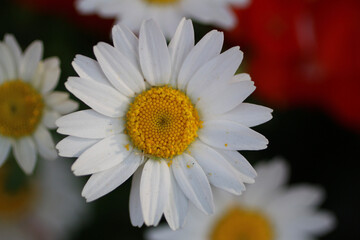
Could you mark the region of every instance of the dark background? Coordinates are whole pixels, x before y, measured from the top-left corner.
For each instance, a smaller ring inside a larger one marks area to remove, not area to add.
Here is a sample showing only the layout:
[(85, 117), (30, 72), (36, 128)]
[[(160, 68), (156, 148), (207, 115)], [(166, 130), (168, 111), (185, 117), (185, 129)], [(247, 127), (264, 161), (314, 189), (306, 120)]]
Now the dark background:
[[(359, 131), (352, 127), (344, 125), (322, 109), (310, 105), (281, 108), (253, 97), (249, 101), (274, 108), (273, 120), (254, 129), (268, 137), (270, 143), (267, 150), (252, 152), (242, 152), (253, 165), (260, 160), (269, 159), (275, 156), (281, 156), (288, 160), (292, 171), (290, 183), (309, 183), (323, 186), (327, 194), (327, 198), (321, 207), (331, 211), (337, 216), (337, 226), (335, 230), (319, 239), (335, 240), (344, 239), (360, 239), (359, 185), (359, 169), (357, 164), (360, 159), (360, 144)], [(61, 59), (62, 74), (58, 89), (64, 91), (64, 83), (68, 76), (76, 75), (71, 66), (71, 62), (76, 54), (82, 54), (93, 58), (92, 48), (99, 41), (111, 42), (109, 32), (111, 21), (104, 22), (94, 18), (83, 17), (75, 16), (74, 12), (61, 10), (57, 12), (47, 10), (43, 7), (32, 7), (28, 4), (24, 5), (8, 0), (2, 0), (0, 4), (0, 39), (7, 33), (13, 33), (23, 49), (36, 39), (42, 40), (44, 44), (44, 57), (57, 56)], [(128, 181), (111, 193), (88, 205), (94, 209), (92, 218), (75, 233), (74, 239), (141, 239), (145, 227), (139, 229), (132, 226), (129, 219), (128, 204), (130, 181)], [(197, 40), (211, 28), (195, 24)], [(359, 103), (353, 103), (354, 111), (360, 111)], [(245, 66), (248, 56), (245, 49)], [(86, 178), (78, 178), (85, 183)], [(256, 85), (258, 79), (253, 79)]]

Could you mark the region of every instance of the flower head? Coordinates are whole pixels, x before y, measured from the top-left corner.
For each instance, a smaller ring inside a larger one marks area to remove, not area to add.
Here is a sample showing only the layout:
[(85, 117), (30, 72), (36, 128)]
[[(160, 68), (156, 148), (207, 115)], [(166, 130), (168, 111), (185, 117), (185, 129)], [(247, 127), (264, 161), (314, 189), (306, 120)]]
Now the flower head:
[(57, 84), (60, 74), (59, 63), (59, 59), (54, 57), (42, 60), (43, 44), (39, 41), (34, 42), (22, 53), (18, 44), (12, 35), (5, 35), (4, 41), (0, 43), (0, 154), (0, 167), (8, 157), (11, 147), (13, 151), (16, 160), (24, 171), (28, 174), (32, 173), (36, 163), (37, 156), (37, 152), (44, 158), (49, 159), (53, 159), (57, 157), (57, 153), (51, 136), (48, 129), (55, 129), (55, 120), (63, 114), (71, 112), (77, 109), (77, 103), (68, 99), (69, 93), (53, 92), (53, 90)]
[(62, 117), (57, 122), (59, 133), (71, 135), (58, 143), (59, 155), (67, 157), (79, 157), (71, 168), (76, 175), (92, 175), (81, 193), (89, 201), (95, 200), (113, 190), (133, 175), (130, 197), (130, 214), (133, 225), (141, 226), (145, 220), (146, 225), (157, 225), (163, 213), (173, 230), (180, 227), (184, 220), (189, 200), (200, 209), (207, 213), (213, 212), (213, 200), (210, 184), (239, 195), (245, 188), (243, 182), (252, 183), (256, 173), (247, 160), (235, 150), (257, 150), (266, 148), (268, 142), (266, 138), (249, 128), (267, 121), (271, 118), (271, 109), (243, 102), (255, 88), (248, 74), (234, 75), (242, 60), (243, 55), (237, 46), (220, 54), (223, 41), (223, 34), (216, 31), (210, 32), (194, 46), (194, 34), (191, 20), (183, 19), (169, 45), (154, 21), (150, 20), (144, 22), (138, 39), (123, 25), (115, 26), (113, 30), (114, 47), (101, 42), (93, 48), (97, 61), (78, 55), (72, 64), (80, 77), (70, 77), (66, 83), (66, 88), (92, 108)]
[(19, 176), (22, 173), (17, 173), (14, 165), (6, 164), (0, 170), (0, 235), (2, 239), (38, 240), (36, 239), (53, 240), (68, 239), (68, 235), (82, 222), (89, 213), (86, 205), (82, 202), (80, 197), (76, 194), (79, 186), (71, 174), (67, 171), (68, 165), (65, 161), (60, 161), (50, 162), (46, 161), (39, 167), (36, 175), (32, 179), (28, 178), (19, 186), (11, 181), (13, 173)]
[(230, 28), (234, 27), (236, 20), (230, 6), (244, 7), (251, 1), (247, 0), (220, 0), (216, 1), (210, 0), (128, 0), (114, 0), (110, 1), (98, 0), (77, 0), (77, 7), (79, 11), (85, 14), (91, 14), (96, 13), (104, 17), (110, 17), (115, 18), (122, 23), (128, 26), (133, 31), (138, 32), (140, 28), (142, 21), (152, 18), (159, 24), (166, 37), (171, 37), (178, 23), (182, 17), (189, 17), (206, 24), (214, 24), (223, 28)]
[(322, 234), (326, 233), (334, 227), (334, 217), (331, 213), (324, 211), (319, 211), (315, 208), (322, 202), (324, 195), (321, 188), (309, 185), (299, 185), (286, 188), (285, 184), (287, 180), (288, 170), (287, 166), (284, 161), (276, 159), (268, 163), (261, 163), (255, 168), (259, 175), (255, 184), (248, 187), (247, 191), (240, 197), (234, 196), (220, 190), (214, 190), (214, 196), (216, 213), (210, 217), (203, 214), (196, 209), (192, 209), (189, 213), (186, 223), (182, 229), (174, 232), (166, 226), (160, 226), (159, 228), (150, 230), (147, 235), (147, 239), (156, 240), (179, 239), (198, 240), (202, 239), (217, 240), (233, 240), (237, 239), (258, 240), (298, 240), (311, 239)]

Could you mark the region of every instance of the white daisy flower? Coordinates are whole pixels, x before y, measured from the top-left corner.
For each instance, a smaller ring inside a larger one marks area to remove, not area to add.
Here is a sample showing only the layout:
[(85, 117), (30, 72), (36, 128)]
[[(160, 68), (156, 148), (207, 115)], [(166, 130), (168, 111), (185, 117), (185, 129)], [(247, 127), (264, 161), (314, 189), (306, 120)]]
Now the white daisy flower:
[(54, 121), (62, 115), (71, 112), (77, 109), (78, 103), (68, 99), (70, 94), (61, 92), (52, 92), (57, 84), (60, 74), (59, 59), (55, 57), (49, 58), (42, 61), (43, 45), (41, 41), (35, 41), (22, 53), (18, 43), (12, 35), (5, 35), (4, 41), (0, 43), (0, 167), (8, 157), (11, 147), (16, 160), (25, 173), (29, 174), (33, 172), (37, 158), (37, 151), (44, 159), (56, 159), (57, 153), (52, 138), (48, 130), (56, 128)]
[(259, 175), (256, 180), (256, 183), (248, 187), (247, 191), (240, 197), (234, 196), (220, 190), (214, 190), (214, 197), (216, 210), (215, 214), (209, 217), (205, 215), (196, 209), (191, 209), (183, 228), (177, 231), (173, 231), (166, 226), (161, 226), (155, 229), (152, 229), (147, 232), (147, 239), (152, 240), (181, 240), (185, 239), (190, 240), (235, 240), (239, 239), (256, 240), (302, 240), (313, 239), (333, 229), (335, 221), (334, 216), (330, 213), (326, 211), (318, 211), (317, 208), (324, 198), (324, 194), (321, 188), (309, 185), (302, 184), (297, 186), (285, 187), (289, 170), (284, 161), (278, 159), (267, 163), (261, 163), (255, 168)]
[(169, 45), (155, 22), (151, 20), (145, 21), (141, 27), (139, 40), (123, 24), (113, 27), (114, 47), (105, 43), (100, 43), (93, 48), (97, 61), (83, 56), (76, 56), (73, 65), (80, 77), (70, 77), (65, 84), (68, 90), (92, 108), (65, 116), (57, 120), (58, 133), (71, 135), (57, 144), (61, 156), (78, 158), (71, 168), (76, 175), (92, 175), (81, 194), (90, 202), (113, 190), (133, 175), (130, 197), (130, 214), (133, 225), (157, 225), (163, 213), (173, 230), (180, 227), (184, 220), (189, 200), (206, 213), (213, 213), (213, 202), (210, 184), (224, 189), (235, 194), (240, 194), (245, 188), (243, 182), (251, 183), (256, 175), (255, 171), (243, 156), (235, 150), (257, 150), (266, 148), (268, 142), (266, 138), (249, 128), (271, 119), (271, 110), (264, 107), (241, 102), (253, 92), (255, 88), (248, 74), (235, 75), (244, 55), (236, 46), (221, 54), (223, 39), (223, 33), (216, 31), (210, 32), (194, 46), (194, 34), (191, 20), (183, 19)]
[(40, 166), (34, 178), (27, 178), (28, 182), (15, 190), (7, 190), (6, 183), (13, 169), (7, 165), (0, 169), (0, 235), (1, 239), (12, 240), (52, 240), (69, 239), (73, 231), (88, 218), (89, 212), (88, 207), (82, 200), (78, 193), (80, 187), (70, 172), (67, 171), (69, 165), (64, 161), (49, 162), (45, 161)]
[(213, 24), (225, 29), (230, 29), (236, 25), (236, 18), (231, 8), (232, 6), (241, 7), (246, 7), (250, 2), (250, 0), (78, 0), (76, 6), (79, 11), (84, 14), (98, 14), (103, 17), (108, 18), (116, 18), (120, 22), (127, 26), (133, 31), (137, 33), (139, 31), (142, 21), (149, 19), (154, 19), (160, 26), (166, 37), (169, 38), (174, 34), (174, 31), (182, 17), (188, 17), (205, 24)]

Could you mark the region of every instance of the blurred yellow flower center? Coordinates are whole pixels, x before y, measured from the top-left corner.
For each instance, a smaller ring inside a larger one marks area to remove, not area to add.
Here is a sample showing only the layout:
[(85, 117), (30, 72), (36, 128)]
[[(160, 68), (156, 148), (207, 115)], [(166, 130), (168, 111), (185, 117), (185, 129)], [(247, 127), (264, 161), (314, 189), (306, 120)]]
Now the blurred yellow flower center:
[(149, 2), (147, 3), (152, 4), (163, 5), (172, 4), (177, 2), (180, 0), (145, 0), (145, 2)]
[(7, 174), (6, 167), (2, 167), (0, 170), (0, 219), (9, 219), (18, 217), (25, 213), (29, 209), (33, 199), (33, 190), (30, 186), (23, 187), (19, 189), (14, 192), (10, 192), (6, 188), (5, 182)]
[(163, 87), (155, 87), (138, 95), (135, 99), (126, 115), (126, 131), (135, 146), (146, 154), (151, 156), (169, 159), (184, 152), (197, 136), (197, 130), (202, 125), (196, 110), (188, 97), (180, 91), (167, 86)]
[(218, 222), (216, 222), (211, 233), (210, 238), (212, 240), (273, 240), (274, 238), (273, 231), (270, 223), (265, 216), (258, 212), (243, 209), (238, 207), (234, 207), (227, 212)]
[(20, 80), (15, 80), (13, 81), (8, 81), (0, 85), (0, 135), (17, 138), (29, 135), (33, 133), (41, 119), (44, 106), (44, 103), (41, 95), (29, 84)]

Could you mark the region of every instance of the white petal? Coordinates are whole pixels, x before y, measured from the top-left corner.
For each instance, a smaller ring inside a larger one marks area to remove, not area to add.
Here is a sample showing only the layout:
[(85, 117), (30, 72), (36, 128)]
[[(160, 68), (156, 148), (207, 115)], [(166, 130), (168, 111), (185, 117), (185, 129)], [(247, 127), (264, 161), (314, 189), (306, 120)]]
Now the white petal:
[(189, 81), (198, 69), (211, 59), (218, 55), (222, 48), (224, 38), (223, 33), (213, 30), (204, 36), (195, 46), (189, 53), (185, 59), (179, 73), (178, 82), (178, 88), (181, 90), (185, 90), (187, 85)]
[(288, 179), (289, 171), (289, 167), (284, 160), (280, 159), (275, 159), (268, 163), (264, 162), (257, 164), (256, 169), (258, 176), (256, 180), (256, 185), (248, 187), (247, 194), (243, 197), (249, 197), (249, 201), (261, 204), (267, 200), (267, 196), (271, 196), (272, 193), (277, 192), (285, 185)]
[[(197, 102), (198, 98), (204, 98), (209, 99), (209, 95), (215, 92), (219, 95), (219, 87), (224, 88), (234, 75), (239, 66), (241, 62), (243, 57), (243, 53), (239, 49), (239, 47), (233, 47), (214, 58), (202, 66), (191, 78), (188, 84), (187, 89), (187, 95), (190, 96), (194, 103)], [(224, 91), (222, 88), (220, 91)]]
[(294, 222), (291, 222), (291, 226), (300, 232), (300, 231), (307, 235), (312, 234), (318, 235), (323, 234), (333, 229), (335, 226), (336, 221), (334, 215), (329, 212), (322, 211), (320, 212), (306, 214), (305, 216), (299, 216), (294, 219)]
[(169, 192), (169, 198), (164, 211), (164, 215), (169, 225), (172, 230), (175, 230), (183, 226), (187, 213), (188, 207), (188, 200), (182, 191), (179, 187), (173, 174), (171, 172), (170, 176), (171, 184)]
[(86, 150), (92, 146), (100, 140), (96, 139), (87, 139), (70, 136), (68, 136), (59, 142), (56, 146), (56, 147), (59, 151), (59, 155), (65, 157), (78, 157)]
[(118, 117), (123, 116), (128, 108), (129, 104), (129, 99), (118, 92), (114, 89), (109, 86), (104, 85), (93, 81), (88, 79), (84, 79), (75, 77), (70, 77), (65, 84), (66, 88), (81, 100), (96, 111), (110, 117)]
[(58, 82), (60, 75), (60, 66), (59, 68), (60, 63), (59, 59), (57, 57), (54, 57), (44, 60), (43, 65), (44, 63), (44, 72), (42, 86), (41, 92), (44, 94), (49, 92), (53, 90), (56, 86)]
[(264, 136), (260, 134), (249, 128), (234, 122), (223, 120), (210, 120), (203, 123), (203, 128), (199, 129), (198, 133), (200, 140), (213, 147), (226, 150), (258, 150), (267, 148), (268, 140)]
[(139, 48), (140, 64), (145, 78), (151, 85), (156, 86), (166, 85), (169, 81), (171, 76), (171, 61), (165, 38), (163, 34), (157, 25), (153, 20), (148, 20), (143, 23), (140, 30), (139, 44)]
[(87, 182), (82, 192), (82, 196), (86, 198), (87, 202), (90, 202), (99, 198), (103, 196), (112, 191), (123, 183), (129, 178), (130, 178), (142, 162), (141, 157), (138, 153), (132, 152), (128, 157), (119, 164), (109, 169), (92, 175)]
[(169, 84), (173, 86), (173, 87), (177, 87), (177, 81), (180, 69), (185, 59), (191, 50), (194, 46), (194, 31), (191, 19), (190, 21), (183, 18), (178, 27), (174, 36), (169, 44), (169, 51), (171, 59), (172, 67), (172, 72)]
[(72, 64), (72, 65), (75, 70), (81, 78), (89, 79), (109, 86), (109, 82), (102, 70), (98, 62), (92, 59), (82, 55), (77, 54)]
[(2, 65), (2, 79), (0, 80), (12, 80), (18, 77), (16, 73), (16, 69), (15, 60), (12, 53), (7, 45), (1, 42), (0, 43), (0, 68)]
[(270, 211), (283, 211), (287, 216), (297, 214), (303, 211), (308, 208), (314, 208), (322, 202), (324, 198), (324, 193), (323, 189), (318, 187), (303, 184), (301, 185), (293, 186), (285, 192), (278, 194), (269, 206)]
[(250, 183), (255, 183), (254, 179), (257, 175), (257, 173), (250, 163), (238, 152), (236, 151), (228, 151), (217, 149), (218, 152), (222, 154), (225, 159), (240, 173), (240, 178), (241, 178), (243, 182)]
[(272, 117), (272, 109), (263, 106), (247, 103), (242, 103), (235, 108), (228, 112), (227, 112), (220, 116), (217, 117), (221, 119), (232, 121), (240, 123), (245, 126), (249, 127), (253, 127), (259, 125), (268, 121), (273, 118)]
[(130, 192), (129, 203), (130, 219), (133, 226), (136, 226), (140, 227), (144, 224), (143, 216), (141, 208), (140, 195), (140, 186), (141, 176), (143, 168), (144, 165), (141, 165), (135, 172), (132, 178), (131, 188)]
[(244, 185), (237, 176), (236, 172), (230, 163), (228, 163), (222, 155), (212, 148), (204, 144), (199, 141), (195, 141), (188, 150), (192, 153), (191, 154), (201, 166), (208, 178), (210, 183), (216, 187), (220, 188), (234, 194), (238, 195), (246, 189)]
[(100, 43), (94, 47), (94, 52), (97, 59), (104, 73), (115, 88), (120, 92), (125, 95), (129, 97), (134, 97), (134, 93), (139, 93), (145, 90), (145, 83), (143, 77), (140, 72), (139, 69), (130, 62), (125, 55), (124, 55), (115, 48), (105, 43)]
[(9, 139), (4, 138), (0, 136), (0, 167), (1, 167), (3, 163), (4, 163), (7, 158), (11, 147), (11, 143)]
[(62, 116), (56, 111), (45, 109), (44, 108), (44, 113), (43, 115), (42, 122), (47, 128), (51, 129), (55, 129), (57, 127), (55, 123), (58, 118)]
[(17, 41), (13, 35), (11, 34), (5, 34), (4, 41), (11, 51), (12, 54), (14, 58), (15, 67), (20, 65), (20, 61), (22, 52), (20, 47)]
[(119, 50), (122, 54), (124, 54), (133, 65), (139, 69), (140, 69), (139, 56), (138, 48), (139, 46), (139, 42), (137, 37), (123, 24), (119, 23), (119, 24), (115, 25), (112, 30), (113, 41), (115, 48)]
[(213, 198), (209, 182), (203, 170), (193, 157), (184, 153), (175, 157), (171, 166), (174, 175), (177, 182), (179, 186), (187, 197), (196, 207), (200, 209), (204, 212), (208, 214), (213, 213), (214, 207)]
[[(227, 83), (222, 86), (217, 88), (217, 90), (214, 89), (209, 91), (205, 91), (196, 105), (196, 109), (201, 109), (201, 112), (203, 119), (207, 119), (211, 118), (215, 115), (220, 115), (235, 108), (237, 106), (242, 103), (245, 98), (252, 92), (255, 90), (255, 87), (251, 81), (244, 81), (240, 82), (232, 83)], [(247, 92), (244, 96), (245, 90), (246, 88)]]
[(168, 200), (170, 184), (170, 173), (169, 168), (165, 160), (155, 160), (149, 159), (145, 164), (142, 174), (141, 178), (140, 187), (140, 197), (142, 210), (145, 224), (149, 226), (152, 225), (156, 226), (159, 222), (164, 211), (166, 204)]
[(13, 143), (13, 151), (15, 158), (19, 165), (23, 170), (26, 174), (30, 174), (33, 172), (36, 162), (36, 150), (34, 142), (31, 137), (25, 137), (19, 139)]
[(41, 60), (43, 53), (43, 45), (41, 41), (34, 41), (34, 42), (30, 44), (28, 48), (25, 51), (20, 63), (20, 68), (19, 70), (20, 78), (25, 81), (31, 81), (35, 73), (38, 66), (40, 60)]
[(46, 105), (53, 109), (61, 114), (66, 114), (73, 111), (77, 110), (79, 105), (76, 101), (69, 99), (69, 93), (65, 92), (62, 92), (54, 91), (45, 97)]
[(44, 127), (40, 124), (37, 129), (34, 133), (34, 139), (38, 150), (40, 155), (44, 158), (48, 160), (53, 160), (57, 158), (57, 151), (56, 151), (54, 142), (49, 131)]
[(69, 135), (84, 138), (88, 138), (95, 139), (104, 138), (122, 132), (125, 126), (123, 118), (114, 118), (108, 117), (98, 113), (93, 110), (83, 110), (64, 116), (60, 118), (55, 122), (58, 127), (57, 132), (65, 135)]
[(122, 162), (132, 151), (132, 147), (129, 143), (128, 136), (123, 134), (117, 134), (106, 138), (100, 141), (88, 149), (76, 160), (72, 166), (72, 171), (73, 169), (75, 175), (87, 175), (106, 170)]

